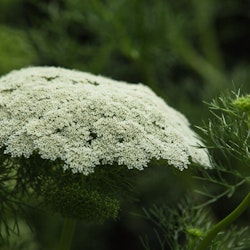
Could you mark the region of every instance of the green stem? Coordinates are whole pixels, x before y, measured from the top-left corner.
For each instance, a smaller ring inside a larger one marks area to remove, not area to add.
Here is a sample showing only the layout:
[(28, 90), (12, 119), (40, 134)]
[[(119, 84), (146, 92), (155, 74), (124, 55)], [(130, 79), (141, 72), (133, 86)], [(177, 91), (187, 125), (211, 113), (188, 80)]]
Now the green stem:
[(63, 227), (61, 235), (61, 237), (59, 245), (58, 250), (70, 250), (71, 245), (74, 234), (76, 224), (76, 220), (75, 219), (65, 218), (64, 221)]
[(218, 232), (222, 230), (229, 225), (239, 217), (250, 205), (250, 192), (249, 192), (240, 204), (227, 216), (219, 222), (208, 232), (204, 238), (197, 247), (196, 250), (203, 250), (207, 249), (207, 248), (213, 239), (214, 239)]

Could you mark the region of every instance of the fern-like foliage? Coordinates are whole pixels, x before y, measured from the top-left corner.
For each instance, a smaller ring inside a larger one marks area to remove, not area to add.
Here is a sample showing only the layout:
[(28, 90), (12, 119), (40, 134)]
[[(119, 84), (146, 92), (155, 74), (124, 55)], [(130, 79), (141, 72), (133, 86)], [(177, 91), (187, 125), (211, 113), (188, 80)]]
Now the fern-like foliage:
[(2, 241), (4, 235), (9, 235), (12, 233), (19, 233), (18, 220), (19, 216), (24, 215), (26, 205), (22, 201), (19, 193), (17, 190), (17, 179), (18, 179), (16, 170), (16, 166), (15, 162), (4, 155), (3, 152), (0, 152), (0, 241)]
[[(196, 249), (198, 244), (215, 222), (215, 218), (209, 210), (208, 206), (222, 198), (230, 198), (237, 192), (238, 196), (249, 192), (250, 176), (250, 156), (249, 152), (250, 140), (250, 128), (249, 124), (250, 110), (250, 100), (249, 95), (241, 95), (240, 91), (236, 92), (230, 92), (228, 91), (208, 104), (212, 115), (211, 119), (204, 126), (199, 128), (203, 133), (204, 144), (209, 150), (214, 168), (213, 170), (209, 170), (196, 174), (195, 178), (199, 180), (200, 188), (196, 191), (203, 196), (198, 202), (193, 199), (187, 198), (177, 206), (171, 208), (167, 207), (160, 208), (156, 207), (145, 211), (145, 217), (155, 225), (156, 238), (158, 241), (158, 247), (152, 248), (152, 246), (147, 238), (142, 241), (145, 249), (165, 249), (184, 250)], [(225, 231), (220, 232), (212, 242), (208, 249), (213, 250), (228, 249), (250, 249), (250, 244), (249, 235), (250, 231), (250, 227), (244, 227), (243, 221), (241, 226), (233, 226)]]
[[(242, 191), (247, 191), (250, 183), (250, 140), (249, 117), (249, 111), (246, 104), (249, 98), (241, 95), (240, 91), (236, 92), (227, 92), (213, 100), (209, 105), (212, 117), (201, 129), (203, 133), (203, 138), (210, 152), (214, 167), (214, 171), (203, 171), (197, 179), (199, 179), (207, 184), (203, 191), (199, 190), (198, 192), (205, 195), (209, 198), (206, 204), (211, 203), (224, 196), (231, 197), (240, 186)], [(211, 189), (207, 188), (208, 185), (216, 187), (217, 193), (211, 193)]]
[[(199, 242), (213, 224), (214, 218), (208, 210), (204, 208), (197, 208), (197, 202), (190, 196), (181, 201), (177, 206), (167, 207), (160, 207), (155, 206), (152, 208), (144, 211), (145, 217), (153, 223), (156, 242), (153, 246), (148, 237), (145, 237), (141, 239), (144, 249), (149, 250), (154, 250), (159, 249), (164, 250), (168, 249), (175, 250), (191, 250), (195, 249)], [(219, 250), (223, 249), (228, 250), (232, 249), (243, 250), (249, 249), (250, 245), (249, 232), (250, 234), (250, 227), (245, 227), (241, 228), (233, 226), (226, 231), (220, 232), (207, 250)]]

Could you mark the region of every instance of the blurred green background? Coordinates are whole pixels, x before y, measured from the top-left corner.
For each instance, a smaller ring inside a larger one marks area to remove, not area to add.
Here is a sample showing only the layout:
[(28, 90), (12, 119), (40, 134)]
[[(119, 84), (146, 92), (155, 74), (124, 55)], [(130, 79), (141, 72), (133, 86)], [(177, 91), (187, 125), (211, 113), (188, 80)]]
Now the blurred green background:
[[(169, 104), (186, 115), (192, 124), (199, 125), (208, 118), (208, 110), (203, 101), (209, 101), (225, 89), (239, 86), (249, 91), (250, 67), (249, 61), (250, 47), (250, 1), (182, 0), (177, 1), (171, 0), (92, 0), (88, 1), (72, 0), (0, 0), (0, 76), (12, 70), (33, 65), (54, 65), (84, 71), (134, 83), (141, 82), (149, 86)], [(120, 218), (115, 222), (109, 221), (103, 225), (87, 225), (83, 222), (78, 223), (74, 244), (74, 249), (106, 250), (111, 249), (142, 249), (139, 237), (150, 232), (152, 225), (135, 214), (142, 213), (142, 207), (146, 208), (156, 204), (174, 204), (190, 190), (194, 188), (196, 184), (188, 172), (178, 173), (159, 167), (144, 170), (141, 177), (136, 181), (136, 201), (123, 204)], [(29, 218), (37, 245), (31, 244), (29, 249), (52, 249), (59, 237), (61, 218), (41, 211), (31, 210)], [(8, 249), (28, 249), (27, 245), (23, 247)]]

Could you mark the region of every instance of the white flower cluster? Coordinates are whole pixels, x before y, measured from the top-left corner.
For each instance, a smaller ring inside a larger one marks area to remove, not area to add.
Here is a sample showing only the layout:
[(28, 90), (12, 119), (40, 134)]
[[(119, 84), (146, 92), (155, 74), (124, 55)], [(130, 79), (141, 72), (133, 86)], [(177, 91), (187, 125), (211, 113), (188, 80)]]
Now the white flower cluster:
[(17, 71), (13, 71), (7, 75), (0, 78), (0, 148), (5, 147), (5, 153), (15, 157), (28, 157), (36, 151), (42, 158), (51, 160), (60, 159), (65, 162), (64, 169), (70, 169), (74, 173), (78, 172), (87, 175), (98, 165), (115, 163), (126, 166), (130, 169), (135, 168), (141, 170), (146, 167), (151, 159), (165, 159), (171, 165), (182, 170), (192, 161), (210, 168), (209, 158), (206, 150), (196, 147), (202, 143), (197, 139), (195, 134), (189, 127), (187, 119), (181, 114), (169, 106), (160, 98), (155, 95), (148, 87), (141, 84), (129, 84), (82, 72), (54, 67), (31, 67)]

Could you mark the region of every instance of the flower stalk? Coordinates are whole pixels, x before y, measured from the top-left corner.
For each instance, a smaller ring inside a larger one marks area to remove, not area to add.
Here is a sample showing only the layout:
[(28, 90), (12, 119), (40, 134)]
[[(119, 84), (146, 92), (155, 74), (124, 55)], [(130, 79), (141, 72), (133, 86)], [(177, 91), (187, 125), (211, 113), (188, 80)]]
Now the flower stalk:
[(74, 234), (76, 225), (76, 219), (65, 218), (64, 221), (63, 227), (61, 235), (61, 239), (60, 240), (58, 250), (70, 250)]
[(250, 207), (250, 192), (249, 192), (239, 205), (227, 216), (215, 225), (206, 235), (200, 243), (196, 249), (197, 250), (203, 250), (207, 249), (210, 244), (217, 234), (219, 232), (228, 226), (240, 216), (246, 209)]

